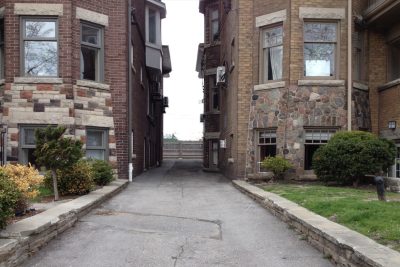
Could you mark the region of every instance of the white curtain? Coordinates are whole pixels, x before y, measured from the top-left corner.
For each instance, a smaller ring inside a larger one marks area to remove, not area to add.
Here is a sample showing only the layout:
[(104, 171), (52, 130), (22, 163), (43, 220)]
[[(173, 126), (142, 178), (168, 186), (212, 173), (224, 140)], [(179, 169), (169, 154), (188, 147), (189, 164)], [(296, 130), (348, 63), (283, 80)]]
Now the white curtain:
[(272, 71), (272, 76), (273, 74), (272, 80), (278, 80), (282, 79), (282, 69), (283, 63), (282, 65), (283, 57), (283, 46), (278, 46), (276, 47), (271, 47), (270, 50), (271, 67)]

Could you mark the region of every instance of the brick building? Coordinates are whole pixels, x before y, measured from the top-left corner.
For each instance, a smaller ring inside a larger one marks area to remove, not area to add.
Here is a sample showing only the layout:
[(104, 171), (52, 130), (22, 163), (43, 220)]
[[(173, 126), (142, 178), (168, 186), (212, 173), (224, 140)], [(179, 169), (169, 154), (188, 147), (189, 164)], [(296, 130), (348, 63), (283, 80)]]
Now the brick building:
[(35, 163), (33, 153), (35, 146), (34, 129), (51, 125), (64, 125), (68, 127), (67, 135), (82, 140), (87, 157), (108, 160), (116, 167), (120, 178), (128, 178), (130, 162), (133, 167), (133, 174), (138, 174), (146, 169), (162, 163), (162, 132), (164, 105), (162, 82), (163, 75), (171, 71), (168, 47), (161, 44), (161, 21), (165, 16), (166, 11), (164, 3), (158, 0), (125, 1), (119, 0), (0, 0), (0, 85), (0, 118), (6, 138), (6, 152), (2, 155), (8, 162)]
[[(335, 132), (348, 129), (370, 131), (400, 144), (400, 130), (396, 127), (400, 121), (400, 111), (397, 98), (400, 92), (400, 19), (397, 15), (400, 10), (400, 2), (393, 0), (344, 0), (332, 1), (310, 0), (200, 0), (200, 12), (204, 14), (205, 32), (205, 42), (199, 46), (197, 69), (204, 80), (204, 113), (202, 117), (204, 124), (204, 170), (219, 170), (231, 178), (258, 176), (264, 172), (259, 164), (265, 156), (283, 155), (295, 165), (293, 177), (314, 178), (311, 162), (314, 151), (329, 140)], [(391, 176), (400, 176), (400, 164), (395, 164), (389, 172)]]

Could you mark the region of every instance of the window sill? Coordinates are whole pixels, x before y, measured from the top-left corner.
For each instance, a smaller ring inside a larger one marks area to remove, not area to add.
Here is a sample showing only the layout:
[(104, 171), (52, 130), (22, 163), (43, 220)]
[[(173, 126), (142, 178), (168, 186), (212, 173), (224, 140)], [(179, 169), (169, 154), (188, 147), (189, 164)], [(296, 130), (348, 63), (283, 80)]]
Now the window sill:
[(368, 93), (369, 89), (368, 85), (362, 83), (354, 82), (353, 83), (353, 88), (360, 89), (358, 90), (367, 91)]
[(216, 111), (209, 111), (204, 113), (204, 115), (220, 115), (220, 111), (214, 110)]
[(264, 84), (255, 85), (254, 88), (255, 91), (266, 90), (281, 88), (284, 88), (286, 85), (285, 81), (280, 81), (278, 82), (272, 82)]
[(378, 90), (379, 92), (389, 89), (398, 85), (400, 85), (400, 79), (395, 79), (397, 80), (394, 80), (383, 85), (378, 87)]
[(0, 86), (5, 84), (5, 79), (0, 79)]
[(338, 86), (345, 86), (345, 81), (343, 80), (329, 80), (331, 79), (325, 80), (316, 80), (311, 79), (307, 80), (298, 80), (298, 85), (301, 86), (333, 86), (331, 87)]
[(77, 80), (76, 83), (77, 86), (93, 88), (105, 90), (110, 90), (110, 85), (102, 83), (92, 81), (84, 80)]
[(63, 79), (61, 78), (57, 78), (39, 77), (14, 77), (14, 83), (19, 84), (61, 84), (63, 83)]

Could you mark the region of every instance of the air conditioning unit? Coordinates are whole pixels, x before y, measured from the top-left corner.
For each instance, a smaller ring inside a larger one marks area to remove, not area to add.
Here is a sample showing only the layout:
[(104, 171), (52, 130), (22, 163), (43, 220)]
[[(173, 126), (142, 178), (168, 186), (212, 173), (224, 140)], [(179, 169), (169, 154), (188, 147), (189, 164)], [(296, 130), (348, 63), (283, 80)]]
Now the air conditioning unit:
[(205, 119), (205, 115), (204, 114), (200, 114), (200, 122), (203, 123), (204, 123)]
[(225, 84), (226, 80), (226, 68), (223, 66), (219, 66), (218, 68), (217, 66), (216, 81), (216, 85)]
[(222, 149), (226, 149), (227, 148), (226, 144), (226, 140), (220, 140), (220, 148)]
[(164, 108), (169, 107), (169, 101), (168, 97), (164, 97), (163, 100), (163, 106)]

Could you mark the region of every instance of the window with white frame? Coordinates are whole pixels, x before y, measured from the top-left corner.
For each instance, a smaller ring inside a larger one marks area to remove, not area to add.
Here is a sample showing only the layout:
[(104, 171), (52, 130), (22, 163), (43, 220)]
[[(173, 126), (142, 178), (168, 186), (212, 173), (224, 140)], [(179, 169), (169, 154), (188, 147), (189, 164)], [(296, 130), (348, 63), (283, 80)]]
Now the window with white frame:
[(210, 11), (210, 29), (211, 37), (210, 35), (212, 41), (216, 41), (219, 40), (219, 13), (218, 9), (214, 9)]
[(259, 172), (266, 172), (267, 170), (263, 168), (262, 169), (261, 163), (265, 158), (272, 157), (276, 156), (277, 152), (277, 137), (276, 130), (274, 129), (270, 129), (268, 130), (264, 130), (258, 131), (258, 156), (259, 168)]
[(35, 133), (36, 129), (44, 128), (46, 126), (42, 125), (23, 125), (25, 126), (20, 126), (19, 131), (19, 159), (20, 163), (24, 164), (28, 164), (29, 163), (36, 166), (37, 168), (39, 167), (36, 162), (36, 158), (34, 154), (34, 152), (36, 148), (36, 144)]
[(305, 148), (304, 169), (307, 170), (311, 170), (312, 168), (312, 162), (313, 156), (315, 152), (321, 145), (325, 145), (332, 137), (336, 132), (336, 129), (306, 129), (305, 136)]
[(81, 24), (81, 62), (80, 67), (81, 75), (81, 79), (94, 81), (101, 82), (104, 80), (103, 73), (104, 64), (103, 55), (104, 51), (103, 38), (103, 27), (83, 22)]
[(336, 70), (337, 44), (338, 40), (337, 31), (338, 23), (334, 22), (304, 22), (304, 76), (309, 77), (336, 77)]
[(94, 128), (88, 128), (86, 131), (86, 157), (91, 159), (108, 160), (108, 130), (106, 129)]
[(390, 169), (389, 167), (388, 173), (389, 177), (391, 177), (400, 178), (400, 144), (396, 144), (397, 148), (396, 156), (394, 164)]
[(261, 30), (261, 45), (262, 49), (260, 63), (261, 61), (261, 83), (265, 83), (269, 81), (282, 79), (283, 65), (283, 25), (272, 27)]
[(22, 71), (24, 76), (37, 76), (54, 77), (58, 76), (58, 21), (54, 18), (47, 18), (25, 17), (21, 19), (22, 31), (22, 54), (21, 59)]

